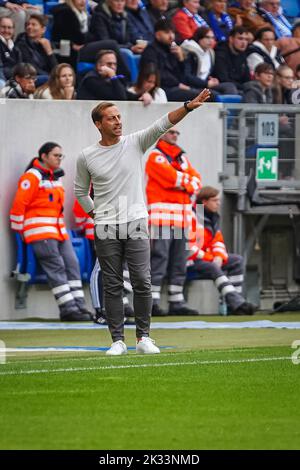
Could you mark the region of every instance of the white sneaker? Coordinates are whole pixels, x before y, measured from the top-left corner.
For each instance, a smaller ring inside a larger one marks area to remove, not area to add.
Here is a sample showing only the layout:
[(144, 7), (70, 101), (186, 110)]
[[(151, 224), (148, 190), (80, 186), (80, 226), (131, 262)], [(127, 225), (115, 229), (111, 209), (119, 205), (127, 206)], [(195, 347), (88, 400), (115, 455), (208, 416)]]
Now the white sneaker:
[(155, 346), (155, 341), (153, 340), (149, 337), (142, 337), (141, 340), (138, 341), (136, 345), (136, 352), (140, 354), (156, 354), (160, 353), (159, 347)]
[(113, 356), (127, 354), (127, 347), (125, 343), (121, 340), (119, 340), (117, 341), (112, 343), (111, 347), (107, 350), (106, 355)]

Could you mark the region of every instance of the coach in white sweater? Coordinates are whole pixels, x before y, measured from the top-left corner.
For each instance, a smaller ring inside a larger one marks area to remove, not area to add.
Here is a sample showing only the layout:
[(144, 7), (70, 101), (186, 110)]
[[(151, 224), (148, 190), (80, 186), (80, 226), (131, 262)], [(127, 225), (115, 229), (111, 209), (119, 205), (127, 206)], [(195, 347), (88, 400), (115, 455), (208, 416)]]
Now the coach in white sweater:
[[(102, 270), (107, 319), (113, 342), (106, 354), (111, 355), (126, 354), (127, 348), (124, 342), (124, 317), (122, 297), (123, 287), (123, 261), (127, 261), (134, 294), (134, 309), (136, 321), (137, 352), (149, 354), (161, 352), (149, 336), (152, 302), (150, 272), (150, 248), (147, 219), (148, 213), (144, 201), (142, 159), (144, 153), (161, 135), (184, 118), (189, 112), (201, 106), (210, 96), (210, 91), (205, 89), (197, 97), (159, 119), (146, 129), (126, 136), (122, 136), (122, 120), (119, 110), (113, 103), (102, 102), (92, 110), (92, 118), (101, 135), (100, 141), (82, 151), (77, 162), (77, 172), (75, 182), (75, 194), (81, 206), (95, 221), (96, 232), (95, 237), (96, 251)], [(89, 195), (91, 182), (94, 190), (94, 202)]]

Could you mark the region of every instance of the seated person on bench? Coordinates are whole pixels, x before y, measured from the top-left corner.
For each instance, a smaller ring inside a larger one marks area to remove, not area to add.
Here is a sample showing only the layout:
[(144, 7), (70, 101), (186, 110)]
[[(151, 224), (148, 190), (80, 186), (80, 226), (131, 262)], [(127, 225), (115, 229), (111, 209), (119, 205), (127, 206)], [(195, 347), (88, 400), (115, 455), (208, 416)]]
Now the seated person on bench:
[(230, 313), (238, 315), (252, 315), (254, 312), (254, 306), (246, 301), (242, 295), (242, 286), (244, 278), (243, 273), (243, 259), (240, 255), (234, 254), (228, 254), (224, 242), (223, 236), (219, 226), (220, 218), (218, 212), (220, 205), (220, 197), (219, 190), (209, 186), (205, 186), (199, 192), (197, 196), (197, 204), (204, 204), (204, 220), (198, 220), (199, 214), (195, 214), (192, 223), (192, 230), (189, 238), (190, 254), (188, 262), (189, 270), (197, 273), (197, 279), (212, 279), (220, 293), (224, 298), (228, 306)]

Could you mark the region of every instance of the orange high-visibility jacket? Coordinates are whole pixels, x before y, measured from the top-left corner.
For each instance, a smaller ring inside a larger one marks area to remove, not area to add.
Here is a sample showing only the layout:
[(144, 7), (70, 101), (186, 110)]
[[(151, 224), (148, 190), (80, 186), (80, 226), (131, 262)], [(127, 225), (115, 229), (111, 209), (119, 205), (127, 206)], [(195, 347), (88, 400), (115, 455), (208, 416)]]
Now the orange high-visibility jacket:
[(151, 152), (147, 161), (145, 170), (148, 178), (146, 188), (149, 216), (149, 224), (184, 227), (190, 225), (192, 208), (191, 197), (201, 189), (201, 175), (193, 168), (188, 159), (184, 156), (184, 152), (179, 146), (170, 144), (162, 140), (159, 140), (155, 149)]
[(78, 229), (82, 230), (85, 234), (86, 239), (94, 240), (94, 221), (82, 208), (79, 203), (77, 199), (75, 199), (73, 207), (73, 213), (75, 218), (75, 222)]
[(62, 170), (54, 172), (46, 169), (41, 165), (38, 159), (34, 159), (33, 167), (24, 173), (19, 180), (17, 193), (16, 193), (10, 213), (11, 228), (23, 234), (25, 242), (29, 243), (49, 238), (61, 241), (69, 239), (65, 225), (63, 215), (64, 197), (64, 189), (62, 183), (58, 178), (64, 174)]
[(219, 227), (219, 220), (220, 216), (216, 213), (210, 212), (204, 209), (204, 225), (196, 219), (196, 214), (193, 212), (191, 228), (189, 235), (189, 247), (190, 253), (187, 264), (189, 265), (193, 265), (194, 261), (201, 258), (204, 261), (212, 262), (215, 257), (220, 257), (223, 259), (223, 263), (226, 263), (228, 259), (228, 255), (222, 233)]

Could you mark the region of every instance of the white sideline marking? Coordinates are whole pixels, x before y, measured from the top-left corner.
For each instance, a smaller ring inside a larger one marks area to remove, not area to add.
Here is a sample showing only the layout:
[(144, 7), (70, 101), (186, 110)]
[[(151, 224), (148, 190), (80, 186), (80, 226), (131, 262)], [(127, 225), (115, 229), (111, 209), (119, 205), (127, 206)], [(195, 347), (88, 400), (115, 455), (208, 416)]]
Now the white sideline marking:
[(244, 359), (222, 360), (209, 360), (201, 361), (179, 362), (155, 363), (139, 364), (117, 365), (113, 365), (93, 367), (64, 368), (54, 369), (36, 369), (30, 370), (8, 371), (0, 372), (0, 376), (17, 375), (23, 375), (38, 374), (68, 372), (80, 372), (100, 370), (128, 369), (135, 368), (162, 367), (178, 366), (201, 365), (235, 364), (238, 363), (252, 363), (259, 362), (276, 361), (291, 360), (291, 357), (266, 357), (264, 358), (248, 358)]

